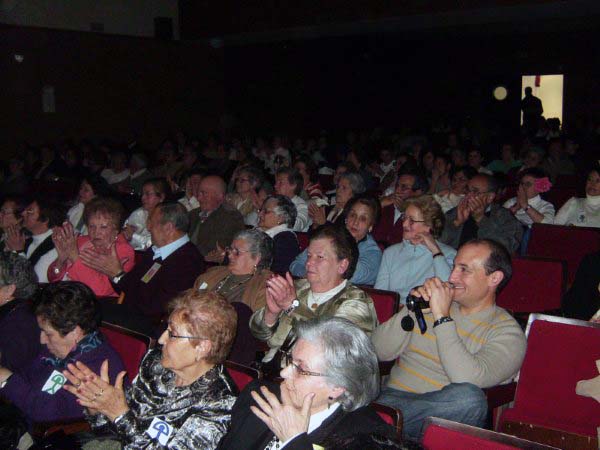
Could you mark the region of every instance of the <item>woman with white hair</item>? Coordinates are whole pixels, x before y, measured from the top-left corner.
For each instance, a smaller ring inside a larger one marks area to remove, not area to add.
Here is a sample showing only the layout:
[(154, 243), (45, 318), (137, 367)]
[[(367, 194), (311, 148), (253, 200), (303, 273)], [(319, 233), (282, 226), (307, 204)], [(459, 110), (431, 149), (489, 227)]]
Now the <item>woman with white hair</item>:
[(329, 441), (364, 433), (375, 433), (393, 436), (394, 430), (384, 423), (369, 405), (379, 393), (379, 372), (377, 359), (374, 348), (368, 336), (356, 325), (346, 319), (338, 318), (320, 318), (296, 323), (294, 328), (295, 344), (287, 355), (285, 368), (280, 372), (284, 382), (279, 385), (254, 381), (239, 396), (232, 410), (232, 422), (230, 431), (220, 443), (218, 449), (271, 449), (287, 447), (296, 449), (331, 448)]

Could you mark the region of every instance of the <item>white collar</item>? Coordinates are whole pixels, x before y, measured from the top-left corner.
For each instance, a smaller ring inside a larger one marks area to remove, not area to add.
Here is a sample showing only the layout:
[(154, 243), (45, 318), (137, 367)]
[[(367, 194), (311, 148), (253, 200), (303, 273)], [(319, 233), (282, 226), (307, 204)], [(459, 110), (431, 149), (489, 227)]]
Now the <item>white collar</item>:
[(310, 416), (309, 420), (309, 424), (307, 433), (309, 434), (311, 433), (322, 425), (322, 423), (336, 411), (340, 405), (337, 401), (329, 407), (325, 409)]
[(588, 205), (593, 207), (600, 206), (600, 195), (598, 196), (596, 196), (586, 195), (585, 203)]
[(263, 231), (272, 238), (273, 238), (280, 233), (286, 231), (291, 231), (287, 224), (281, 224), (266, 230), (261, 230)]
[(147, 171), (147, 168), (143, 168), (130, 175), (132, 180), (140, 176)]
[(38, 243), (43, 241), (52, 234), (52, 229), (48, 229), (47, 231), (41, 234), (36, 235), (32, 235), (32, 240), (34, 243)]
[(311, 290), (309, 291), (308, 298), (308, 306), (311, 307), (311, 305), (316, 303), (319, 306), (329, 300), (345, 288), (347, 284), (348, 280), (343, 280), (340, 284), (328, 291), (320, 293), (315, 293)]

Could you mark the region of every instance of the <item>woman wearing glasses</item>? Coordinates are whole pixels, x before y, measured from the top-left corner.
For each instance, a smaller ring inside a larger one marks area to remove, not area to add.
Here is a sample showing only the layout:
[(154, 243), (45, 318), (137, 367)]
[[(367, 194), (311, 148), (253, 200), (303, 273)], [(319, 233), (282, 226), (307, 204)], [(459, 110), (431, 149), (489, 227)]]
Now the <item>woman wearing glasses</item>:
[(159, 340), (160, 347), (149, 350), (141, 362), (139, 373), (130, 387), (123, 388), (124, 371), (115, 378), (108, 378), (108, 364), (103, 365), (98, 375), (83, 364), (69, 364), (64, 374), (71, 383), (64, 388), (77, 397), (78, 403), (87, 408), (87, 418), (94, 431), (112, 433), (115, 440), (120, 440), (125, 449), (141, 448), (150, 449), (169, 448), (192, 449), (214, 449), (230, 426), (230, 412), (235, 400), (235, 387), (222, 365), (230, 350), (235, 333), (237, 317), (234, 308), (221, 296), (212, 292), (200, 292), (190, 289), (174, 300), (167, 328)]
[(407, 199), (404, 203), (404, 213), (401, 219), (403, 227), (403, 241), (387, 248), (384, 253), (375, 285), (377, 289), (396, 291), (400, 294), (400, 299), (403, 304), (411, 288), (422, 284), (428, 278), (436, 276), (446, 282), (450, 274), (456, 252), (453, 248), (438, 241), (444, 225), (444, 215), (439, 205), (431, 195), (424, 195)]
[(218, 446), (221, 450), (256, 450), (284, 448), (302, 449), (325, 448), (338, 448), (332, 442), (364, 434), (393, 435), (393, 429), (384, 423), (369, 405), (379, 393), (379, 372), (376, 354), (368, 336), (356, 325), (343, 318), (320, 318), (307, 321), (297, 322), (294, 330), (297, 340), (288, 357), (281, 373), (282, 385), (253, 382), (241, 393), (233, 407), (231, 429)]
[(230, 303), (241, 302), (245, 304), (255, 311), (265, 305), (265, 285), (272, 273), (269, 269), (271, 264), (273, 249), (273, 240), (265, 233), (257, 229), (240, 231), (234, 238), (230, 247), (224, 249), (229, 261), (227, 266), (219, 266), (211, 268), (197, 278), (193, 289), (212, 291), (216, 292), (224, 296)]

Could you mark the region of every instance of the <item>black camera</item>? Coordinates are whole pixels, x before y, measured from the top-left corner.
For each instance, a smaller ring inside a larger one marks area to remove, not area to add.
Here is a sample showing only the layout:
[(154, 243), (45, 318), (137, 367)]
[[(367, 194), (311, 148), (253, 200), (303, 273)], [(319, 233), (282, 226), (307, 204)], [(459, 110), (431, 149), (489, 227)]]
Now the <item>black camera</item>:
[[(415, 296), (409, 293), (406, 299), (406, 306), (408, 310), (413, 312), (417, 321), (421, 334), (425, 334), (427, 330), (427, 325), (422, 312), (423, 309), (427, 309), (430, 307), (429, 302), (424, 299), (420, 297)], [(413, 289), (416, 289), (421, 286), (418, 286)]]

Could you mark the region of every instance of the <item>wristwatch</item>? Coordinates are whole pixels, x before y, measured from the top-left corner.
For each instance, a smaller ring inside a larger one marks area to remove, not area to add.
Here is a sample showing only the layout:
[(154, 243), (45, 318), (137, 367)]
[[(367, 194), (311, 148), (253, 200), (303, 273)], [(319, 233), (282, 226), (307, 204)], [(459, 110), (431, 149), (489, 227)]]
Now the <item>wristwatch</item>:
[(438, 319), (434, 322), (433, 327), (434, 328), (444, 323), (453, 321), (453, 319), (452, 318), (448, 316), (445, 316)]
[(288, 308), (283, 311), (285, 314), (290, 315), (300, 304), (299, 300), (297, 298), (293, 300)]

